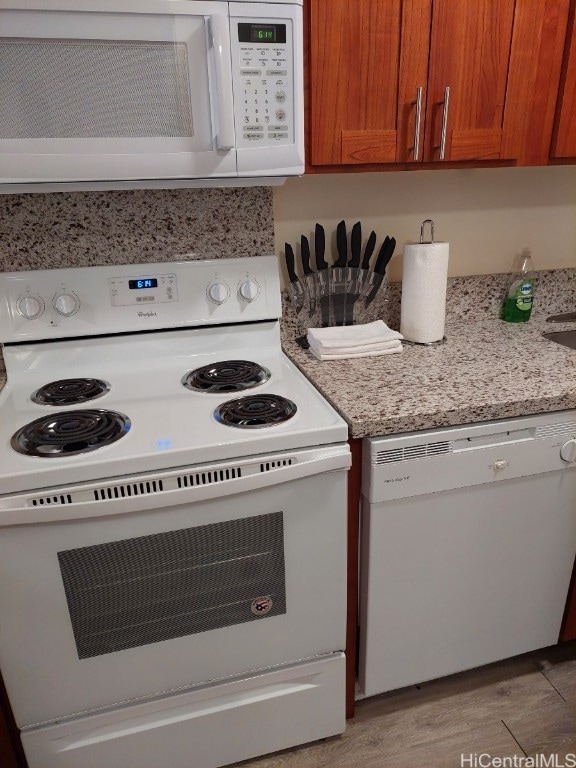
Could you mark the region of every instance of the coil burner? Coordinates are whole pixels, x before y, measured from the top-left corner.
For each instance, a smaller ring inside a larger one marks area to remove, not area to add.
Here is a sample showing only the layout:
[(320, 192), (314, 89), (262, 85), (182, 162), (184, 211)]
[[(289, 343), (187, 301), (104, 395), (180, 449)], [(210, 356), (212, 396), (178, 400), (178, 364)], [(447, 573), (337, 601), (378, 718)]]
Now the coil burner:
[(269, 380), (271, 375), (270, 371), (254, 362), (242, 360), (231, 360), (210, 364), (192, 371), (185, 376), (182, 381), (185, 387), (193, 390), (211, 393), (217, 393), (238, 392), (255, 387)]
[(14, 450), (25, 455), (48, 458), (71, 456), (90, 452), (115, 442), (127, 434), (131, 425), (130, 418), (118, 412), (94, 409), (59, 412), (33, 421), (18, 430), (11, 439), (11, 445)]
[(44, 405), (57, 406), (80, 404), (100, 397), (110, 391), (110, 384), (100, 379), (86, 378), (73, 378), (54, 381), (43, 386), (31, 395), (31, 401)]
[(227, 401), (218, 407), (214, 414), (216, 419), (223, 424), (240, 428), (259, 428), (273, 426), (286, 422), (295, 415), (297, 408), (293, 402), (283, 397), (272, 394), (263, 394), (259, 395), (253, 395)]

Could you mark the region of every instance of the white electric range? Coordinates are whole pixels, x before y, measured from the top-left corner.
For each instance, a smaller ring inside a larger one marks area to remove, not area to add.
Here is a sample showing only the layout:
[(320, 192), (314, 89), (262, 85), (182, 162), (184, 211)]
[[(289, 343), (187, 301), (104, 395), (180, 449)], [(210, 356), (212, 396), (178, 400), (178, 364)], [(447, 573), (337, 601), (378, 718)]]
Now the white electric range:
[(280, 288), (275, 256), (0, 274), (0, 325), (8, 382), (0, 394), (0, 667), (31, 768), (94, 768), (214, 767), (341, 732), (344, 728), (344, 665), (346, 549), (346, 471), (350, 463), (346, 424), (287, 358), (279, 346)]

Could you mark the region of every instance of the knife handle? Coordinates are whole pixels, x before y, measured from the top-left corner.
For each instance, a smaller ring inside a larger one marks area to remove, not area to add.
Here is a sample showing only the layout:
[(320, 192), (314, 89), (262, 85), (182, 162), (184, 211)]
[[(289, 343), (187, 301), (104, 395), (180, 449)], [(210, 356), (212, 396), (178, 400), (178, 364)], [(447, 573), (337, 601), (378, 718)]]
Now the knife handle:
[(295, 271), (295, 260), (293, 248), (289, 243), (285, 243), (285, 255), (286, 265), (290, 282), (294, 282), (298, 281), (298, 277)]
[(325, 234), (323, 226), (319, 224), (316, 224), (315, 231), (315, 256), (317, 269), (322, 270), (328, 268), (328, 263), (324, 260), (325, 246)]
[(372, 231), (368, 239), (365, 249), (362, 263), (361, 268), (368, 271), (370, 264), (370, 260), (375, 248), (376, 242), (377, 237), (375, 231)]
[(360, 266), (361, 247), (362, 233), (361, 222), (356, 222), (352, 228), (351, 239), (351, 258), (348, 264), (349, 267), (356, 268)]
[(335, 267), (345, 267), (347, 260), (347, 234), (345, 221), (341, 220), (337, 226), (337, 244), (338, 258), (333, 265)]
[(314, 274), (310, 266), (310, 247), (308, 239), (306, 236), (302, 235), (301, 238), (301, 258), (303, 271), (305, 275)]

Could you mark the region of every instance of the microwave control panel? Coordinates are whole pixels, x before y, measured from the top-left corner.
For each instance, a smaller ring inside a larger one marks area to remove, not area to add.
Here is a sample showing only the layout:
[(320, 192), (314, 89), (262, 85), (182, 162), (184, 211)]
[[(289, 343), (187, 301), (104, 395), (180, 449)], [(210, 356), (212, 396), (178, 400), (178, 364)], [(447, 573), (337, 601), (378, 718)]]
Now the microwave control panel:
[(291, 19), (274, 20), (236, 19), (232, 23), (232, 47), (235, 102), (235, 121), (237, 146), (243, 148), (269, 147), (294, 143), (294, 64), (293, 23)]

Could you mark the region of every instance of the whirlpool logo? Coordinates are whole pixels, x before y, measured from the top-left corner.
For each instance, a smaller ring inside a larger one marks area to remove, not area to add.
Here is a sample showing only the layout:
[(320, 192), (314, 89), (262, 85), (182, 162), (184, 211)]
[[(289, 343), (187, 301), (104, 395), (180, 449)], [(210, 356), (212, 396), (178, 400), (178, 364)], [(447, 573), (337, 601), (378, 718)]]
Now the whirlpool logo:
[(402, 482), (406, 481), (410, 479), (410, 476), (405, 476), (401, 477), (398, 477), (386, 479), (384, 482), (387, 483), (391, 483)]
[(137, 316), (141, 318), (148, 318), (157, 317), (157, 313), (153, 311), (149, 311), (145, 312), (141, 311), (137, 311)]

